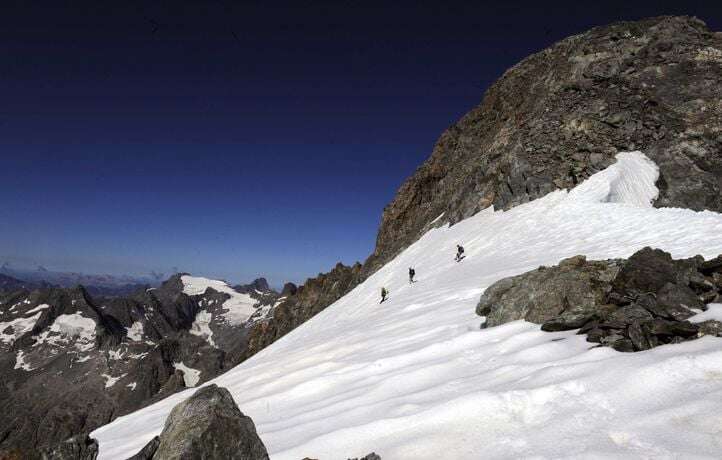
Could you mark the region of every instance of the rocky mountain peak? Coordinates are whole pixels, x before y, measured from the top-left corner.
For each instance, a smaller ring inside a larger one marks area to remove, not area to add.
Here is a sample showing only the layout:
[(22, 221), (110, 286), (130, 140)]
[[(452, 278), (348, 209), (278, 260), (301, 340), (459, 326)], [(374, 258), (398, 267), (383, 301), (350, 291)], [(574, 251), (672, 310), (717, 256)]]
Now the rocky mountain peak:
[(274, 292), (270, 287), (265, 277), (260, 277), (248, 284), (239, 284), (232, 287), (237, 291), (243, 293), (250, 293), (257, 292), (255, 293), (265, 294), (269, 293)]
[(504, 210), (539, 197), (557, 189), (574, 187), (578, 182), (611, 164), (619, 151), (640, 150), (660, 167), (659, 196), (654, 205), (722, 211), (722, 104), (719, 86), (722, 81), (722, 34), (711, 32), (699, 18), (663, 16), (632, 22), (622, 22), (596, 28), (565, 39), (525, 59), (505, 72), (486, 92), (481, 103), (441, 135), (430, 156), (400, 188), (395, 198), (384, 210), (375, 250), (366, 269), (373, 271), (432, 227), (462, 220), (489, 206)]

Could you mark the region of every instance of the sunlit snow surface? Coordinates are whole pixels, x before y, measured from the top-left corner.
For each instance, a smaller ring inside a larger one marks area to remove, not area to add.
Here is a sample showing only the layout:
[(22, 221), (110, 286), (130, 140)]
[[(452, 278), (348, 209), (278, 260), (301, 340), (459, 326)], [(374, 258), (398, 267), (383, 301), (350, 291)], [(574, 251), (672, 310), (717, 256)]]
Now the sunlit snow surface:
[[(474, 309), (482, 290), (496, 280), (582, 253), (591, 258), (624, 257), (647, 245), (663, 248), (676, 257), (715, 256), (722, 251), (722, 214), (651, 208), (648, 201), (656, 195), (657, 168), (640, 153), (619, 154), (618, 163), (592, 177), (572, 192), (558, 191), (507, 212), (484, 211), (454, 226), (432, 230), (352, 292), (268, 348), (211, 382), (229, 388), (242, 411), (252, 417), (272, 459), (343, 459), (376, 451), (386, 460), (403, 459), (556, 458), (722, 458), (722, 339), (709, 337), (679, 345), (662, 346), (646, 352), (620, 353), (608, 348), (589, 349), (591, 345), (573, 332), (541, 333), (539, 326), (519, 321), (481, 331)], [(92, 434), (100, 441), (100, 459), (125, 459), (140, 450), (147, 441), (160, 432), (170, 408), (193, 393), (194, 388), (119, 419)], [(453, 261), (457, 242), (465, 246), (467, 257), (459, 263)], [(418, 283), (408, 285), (407, 267), (415, 267)], [(388, 301), (378, 304), (381, 285), (391, 290)]]

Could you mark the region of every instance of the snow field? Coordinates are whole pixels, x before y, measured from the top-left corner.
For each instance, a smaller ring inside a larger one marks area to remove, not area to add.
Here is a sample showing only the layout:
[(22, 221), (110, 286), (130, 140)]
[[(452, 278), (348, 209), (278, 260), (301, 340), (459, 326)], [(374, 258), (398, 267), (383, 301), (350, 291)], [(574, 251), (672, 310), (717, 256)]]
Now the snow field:
[[(650, 200), (656, 196), (657, 167), (639, 152), (618, 154), (618, 163), (595, 175), (571, 192), (558, 191), (505, 212), (484, 211), (458, 224), (432, 230), (347, 295), (286, 336), (212, 382), (229, 389), (243, 412), (252, 417), (272, 459), (343, 459), (376, 451), (386, 460), (402, 459), (593, 458), (720, 458), (722, 450), (722, 340), (711, 337), (636, 353), (620, 353), (608, 348), (595, 348), (573, 332), (543, 333), (537, 325), (519, 321), (480, 331), (474, 308), (483, 290), (496, 280), (547, 265), (579, 253), (594, 259), (628, 256), (647, 245), (663, 248), (677, 258), (701, 254), (708, 258), (722, 252), (722, 214), (650, 207)], [(195, 392), (192, 388), (95, 430), (102, 459), (125, 459), (140, 450), (161, 428), (172, 407)], [(466, 248), (466, 258), (457, 264), (453, 259), (457, 242)], [(381, 286), (391, 291), (388, 300), (379, 306)], [(417, 283), (408, 284), (407, 269), (415, 267)]]

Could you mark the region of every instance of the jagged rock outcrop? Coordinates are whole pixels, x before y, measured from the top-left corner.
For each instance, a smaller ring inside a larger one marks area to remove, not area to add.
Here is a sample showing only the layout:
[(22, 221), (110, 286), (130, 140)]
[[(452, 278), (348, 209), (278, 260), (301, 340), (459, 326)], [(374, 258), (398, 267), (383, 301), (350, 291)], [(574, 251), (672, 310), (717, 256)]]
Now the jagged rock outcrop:
[(244, 293), (249, 293), (254, 292), (258, 294), (261, 294), (273, 292), (265, 278), (261, 277), (256, 279), (252, 282), (248, 284), (242, 285), (237, 285), (233, 287), (237, 292)]
[(265, 460), (269, 458), (266, 449), (258, 435), (252, 420), (240, 411), (228, 390), (214, 385), (209, 385), (200, 389), (191, 397), (175, 406), (166, 420), (164, 428), (160, 436), (153, 439), (136, 455), (130, 459), (137, 460), (172, 460), (195, 459), (220, 460)]
[(586, 334), (588, 341), (610, 346), (620, 351), (641, 351), (666, 343), (676, 343), (706, 335), (722, 336), (722, 323), (712, 320), (696, 324), (686, 320), (706, 308), (706, 304), (720, 300), (722, 292), (722, 264), (716, 263), (719, 258), (706, 262), (699, 256), (689, 259), (673, 260), (669, 254), (658, 249), (644, 248), (625, 260), (587, 261), (585, 257), (579, 256), (564, 260), (554, 267), (541, 267), (537, 270), (499, 281), (488, 288), (482, 296), (476, 310), (478, 314), (487, 318), (482, 327), (489, 327), (520, 319), (541, 324), (544, 331), (557, 331), (579, 329), (579, 333)]
[(491, 205), (498, 209), (507, 209), (560, 188), (568, 188), (614, 162), (614, 155), (620, 151), (640, 150), (660, 167), (659, 196), (655, 205), (722, 211), (722, 34), (709, 31), (702, 21), (688, 17), (659, 17), (598, 27), (563, 40), (515, 65), (487, 90), (482, 103), (442, 134), (428, 160), (403, 184), (392, 202), (385, 208), (374, 254), (367, 263), (377, 268), (421, 236), (431, 226), (461, 220)]

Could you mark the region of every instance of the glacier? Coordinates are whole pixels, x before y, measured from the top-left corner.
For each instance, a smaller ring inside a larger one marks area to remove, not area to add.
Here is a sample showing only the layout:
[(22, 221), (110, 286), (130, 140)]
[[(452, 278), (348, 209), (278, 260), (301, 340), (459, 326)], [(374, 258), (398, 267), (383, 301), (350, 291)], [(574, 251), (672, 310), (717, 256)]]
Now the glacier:
[[(700, 254), (708, 258), (722, 253), (722, 214), (651, 206), (656, 194), (657, 166), (640, 152), (622, 152), (612, 166), (596, 174), (571, 191), (559, 190), (505, 212), (487, 209), (455, 225), (434, 228), (348, 294), (269, 347), (211, 382), (229, 389), (242, 412), (252, 417), (272, 459), (344, 459), (374, 451), (386, 459), (606, 458), (720, 458), (722, 450), (722, 340), (711, 337), (636, 353), (621, 353), (608, 348), (596, 348), (572, 331), (550, 333), (522, 320), (482, 330), (474, 309), (481, 293), (493, 282), (581, 253), (592, 259), (626, 257), (645, 246), (661, 248), (676, 258)], [(137, 452), (161, 430), (172, 407), (196, 391), (195, 387), (121, 418), (91, 433), (100, 442), (100, 459), (126, 459)], [(458, 263), (454, 261), (456, 243), (465, 246), (466, 258)], [(415, 267), (417, 283), (408, 284), (407, 267)], [(391, 291), (387, 301), (379, 305), (381, 286)]]

